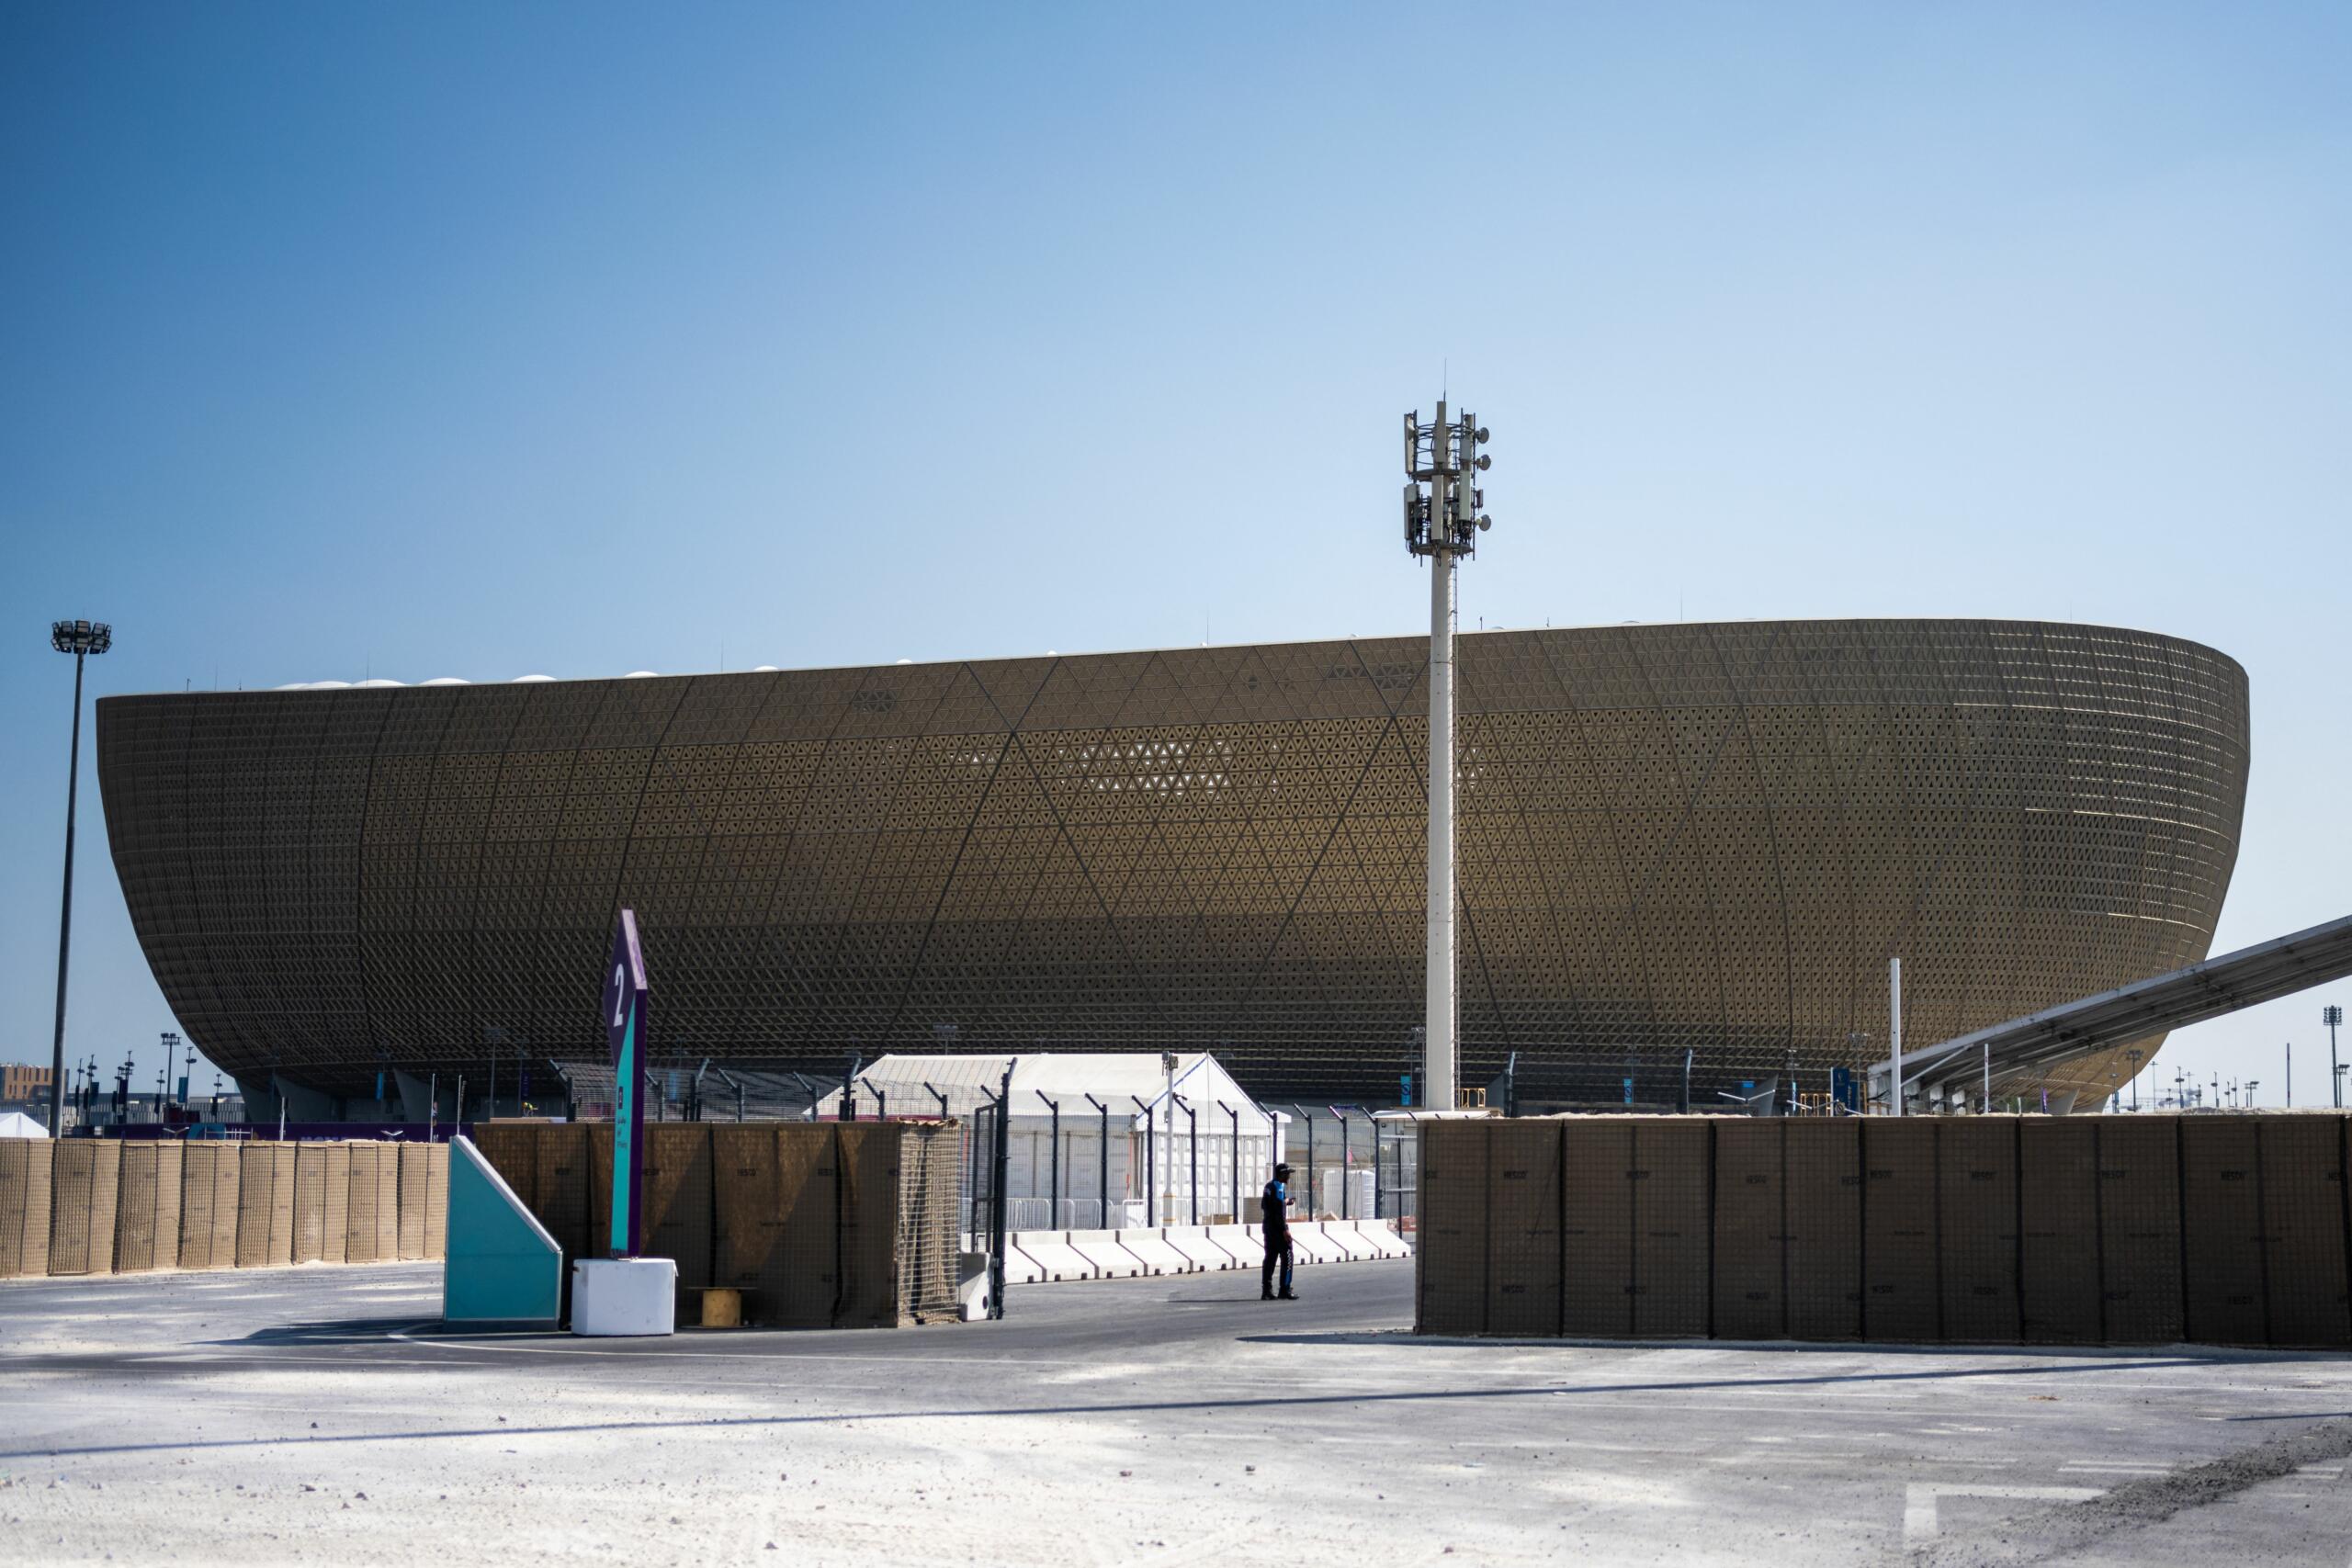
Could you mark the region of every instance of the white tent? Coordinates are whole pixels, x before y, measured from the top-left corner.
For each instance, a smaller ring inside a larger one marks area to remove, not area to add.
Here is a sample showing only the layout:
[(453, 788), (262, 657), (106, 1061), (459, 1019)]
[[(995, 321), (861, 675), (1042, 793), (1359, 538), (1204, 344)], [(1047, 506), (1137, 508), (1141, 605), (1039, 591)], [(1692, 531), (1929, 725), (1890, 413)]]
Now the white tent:
[(48, 1138), (49, 1133), (42, 1124), (29, 1116), (20, 1112), (0, 1113), (0, 1138)]
[[(1261, 1108), (1209, 1054), (1078, 1053), (883, 1056), (859, 1072), (854, 1108), (860, 1116), (950, 1115), (967, 1122), (1002, 1091), (1008, 1066), (1012, 1069), (1007, 1191), (1010, 1229), (1093, 1229), (1256, 1219), (1256, 1195), (1283, 1156), (1287, 1115)], [(837, 1089), (818, 1103), (819, 1117), (839, 1116), (842, 1098)]]

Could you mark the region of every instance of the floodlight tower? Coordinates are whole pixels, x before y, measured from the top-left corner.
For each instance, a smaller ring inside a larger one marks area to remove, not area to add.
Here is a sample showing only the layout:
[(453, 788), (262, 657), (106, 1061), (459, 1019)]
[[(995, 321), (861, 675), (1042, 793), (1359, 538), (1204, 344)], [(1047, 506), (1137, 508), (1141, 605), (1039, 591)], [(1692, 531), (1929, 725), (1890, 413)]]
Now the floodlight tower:
[(1404, 533), (1409, 553), (1430, 558), (1431, 572), (1429, 732), (1427, 959), (1422, 1102), (1440, 1111), (1454, 1110), (1458, 1102), (1455, 1059), (1454, 693), (1454, 570), (1458, 558), (1473, 555), (1477, 533), (1490, 527), (1476, 476), (1491, 467), (1491, 457), (1475, 449), (1489, 439), (1472, 413), (1450, 420), (1447, 400), (1439, 400), (1433, 423), (1423, 424), (1415, 410), (1402, 417), (1407, 482), (1403, 490)]
[(110, 648), (111, 636), (108, 625), (84, 620), (56, 621), (52, 626), (52, 649), (76, 658), (69, 780), (68, 815), (65, 842), (59, 958), (50, 1102), (50, 1133), (52, 1137), (62, 1135), (65, 1069), (64, 1043), (74, 844), (75, 798), (78, 787), (79, 733), (84, 667), (86, 656), (105, 654)]

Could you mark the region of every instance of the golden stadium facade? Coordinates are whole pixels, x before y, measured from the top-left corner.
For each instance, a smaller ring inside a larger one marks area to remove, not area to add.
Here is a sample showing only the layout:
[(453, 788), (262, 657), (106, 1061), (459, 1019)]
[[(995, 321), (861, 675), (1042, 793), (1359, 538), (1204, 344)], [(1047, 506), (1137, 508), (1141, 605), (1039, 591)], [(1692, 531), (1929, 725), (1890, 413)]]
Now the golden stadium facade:
[[(1261, 1095), (1393, 1102), (1421, 1012), (1426, 641), (1404, 637), (691, 677), (120, 696), (97, 705), (101, 780), (113, 858), (143, 951), (189, 1038), (242, 1079), (366, 1096), (379, 1071), (486, 1075), (490, 1064), (600, 1057), (599, 977), (618, 907), (638, 911), (653, 982), (652, 1038), (662, 1057), (836, 1071), (853, 1053), (1211, 1048)], [(1906, 1041), (1916, 1046), (2204, 957), (2235, 858), (2249, 752), (2245, 671), (2214, 649), (2143, 632), (2040, 622), (1855, 620), (1492, 631), (1460, 637), (1459, 850), (1462, 1081), (1485, 1083), (1517, 1052), (1521, 1079), (1555, 1100), (1669, 1101), (1690, 1049), (1697, 1098), (1795, 1068), (1804, 1089), (1884, 1054), (1887, 955), (1905, 958)], [(2055, 1088), (2106, 1092), (2118, 1053), (2061, 1068)]]

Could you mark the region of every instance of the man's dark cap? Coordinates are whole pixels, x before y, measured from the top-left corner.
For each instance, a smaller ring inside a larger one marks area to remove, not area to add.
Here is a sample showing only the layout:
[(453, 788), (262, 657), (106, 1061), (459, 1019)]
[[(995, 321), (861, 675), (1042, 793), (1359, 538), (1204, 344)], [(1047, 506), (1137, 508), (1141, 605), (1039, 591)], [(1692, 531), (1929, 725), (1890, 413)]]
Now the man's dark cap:
[(1278, 1164), (1274, 1168), (1275, 1175), (1282, 1177), (1285, 1177), (1292, 1174), (1292, 1168), (1287, 1164)]

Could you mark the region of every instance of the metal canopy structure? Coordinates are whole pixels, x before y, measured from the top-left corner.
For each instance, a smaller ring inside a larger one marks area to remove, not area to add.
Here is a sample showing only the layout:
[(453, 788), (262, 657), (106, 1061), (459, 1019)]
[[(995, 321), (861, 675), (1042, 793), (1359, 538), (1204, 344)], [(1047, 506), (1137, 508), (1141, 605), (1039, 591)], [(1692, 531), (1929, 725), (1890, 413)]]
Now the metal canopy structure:
[[(1934, 1098), (1954, 1080), (2014, 1077), (2277, 998), (2352, 973), (2352, 915), (1901, 1055), (1905, 1099)], [(1887, 1058), (1871, 1068), (1871, 1099), (1886, 1099), (1894, 1061)]]

